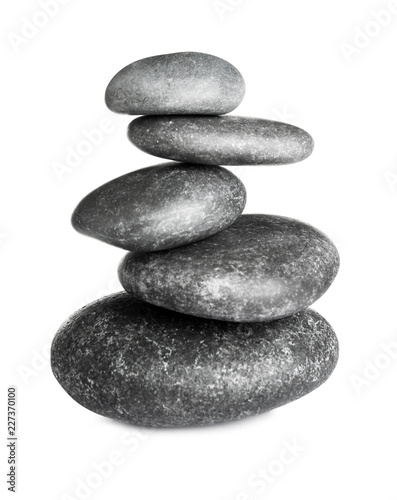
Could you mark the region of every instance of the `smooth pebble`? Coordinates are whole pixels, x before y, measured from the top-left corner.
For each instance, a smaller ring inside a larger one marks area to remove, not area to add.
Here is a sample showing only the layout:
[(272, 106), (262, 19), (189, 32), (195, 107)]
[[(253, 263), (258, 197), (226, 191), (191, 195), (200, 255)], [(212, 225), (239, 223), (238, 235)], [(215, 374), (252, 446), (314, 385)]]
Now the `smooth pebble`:
[(72, 224), (77, 231), (105, 242), (134, 252), (151, 251), (175, 247), (210, 236), (227, 227), (241, 214), (246, 202), (246, 191), (240, 180), (228, 170), (218, 166), (191, 165), (171, 162), (137, 170), (106, 183), (89, 194), (79, 204), (72, 215)]
[(269, 321), (293, 314), (309, 306), (325, 293), (336, 276), (339, 266), (339, 255), (334, 245), (328, 237), (313, 227), (300, 221), (280, 216), (256, 214), (247, 214), (239, 217), (230, 227), (204, 240), (169, 250), (138, 255), (128, 253), (119, 266), (119, 278), (126, 291), (150, 303), (190, 315), (221, 320), (242, 322)]
[(198, 114), (217, 115), (227, 113), (235, 109), (242, 101), (245, 91), (244, 79), (238, 70), (228, 62), (218, 57), (198, 52), (182, 52), (149, 57), (135, 62), (122, 69), (110, 82), (105, 92), (105, 102), (112, 111), (134, 115), (189, 114)]
[(87, 306), (73, 316), (60, 328), (52, 344), (51, 363), (55, 377), (68, 394), (84, 407), (101, 415), (140, 426), (165, 427), (179, 427), (203, 425), (236, 420), (262, 413), (300, 398), (318, 387), (329, 377), (338, 360), (338, 341), (330, 325), (316, 311), (306, 310), (287, 318), (269, 323), (232, 323), (201, 319), (179, 314), (138, 301), (123, 293), (109, 296)]
[(289, 124), (257, 118), (237, 116), (219, 116), (215, 117), (207, 116), (144, 116), (133, 120), (128, 127), (128, 137), (134, 145), (145, 152), (158, 157), (187, 162), (220, 165), (256, 165), (289, 164), (304, 160), (312, 153), (314, 146), (313, 138), (302, 129)]

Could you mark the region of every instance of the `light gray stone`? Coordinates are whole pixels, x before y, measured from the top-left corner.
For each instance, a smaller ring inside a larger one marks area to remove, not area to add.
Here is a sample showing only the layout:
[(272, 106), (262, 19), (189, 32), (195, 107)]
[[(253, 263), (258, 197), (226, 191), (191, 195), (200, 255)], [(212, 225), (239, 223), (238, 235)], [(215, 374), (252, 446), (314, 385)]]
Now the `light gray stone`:
[(227, 113), (235, 109), (242, 101), (245, 91), (245, 84), (242, 76), (235, 67), (223, 59), (207, 54), (195, 52), (182, 52), (149, 57), (135, 62), (122, 69), (111, 81), (106, 89), (105, 100), (107, 105), (112, 111), (134, 115), (189, 114), (202, 114), (215, 115)]
[(246, 196), (245, 188), (239, 179), (229, 171), (219, 166), (192, 165), (179, 163), (166, 163), (137, 170), (109, 182), (90, 193), (79, 204), (72, 215), (72, 224), (77, 231), (116, 246), (136, 252), (157, 250), (175, 247), (210, 236), (230, 225), (241, 213), (245, 206)]
[(131, 122), (128, 129), (128, 137), (135, 146), (147, 153), (163, 158), (194, 163), (221, 165), (261, 165), (294, 163), (304, 160), (312, 153), (314, 145), (312, 137), (305, 131), (292, 125), (263, 119), (237, 116), (222, 116), (218, 117), (202, 116), (146, 116), (135, 119)]

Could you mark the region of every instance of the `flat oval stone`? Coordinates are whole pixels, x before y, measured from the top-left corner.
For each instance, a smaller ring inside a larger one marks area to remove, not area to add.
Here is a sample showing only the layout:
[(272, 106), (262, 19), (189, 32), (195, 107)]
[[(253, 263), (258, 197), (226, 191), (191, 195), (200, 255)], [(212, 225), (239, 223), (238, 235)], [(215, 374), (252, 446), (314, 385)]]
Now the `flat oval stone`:
[(289, 218), (271, 215), (250, 214), (240, 216), (229, 228), (204, 240), (167, 251), (149, 253), (142, 255), (127, 254), (119, 268), (119, 278), (125, 290), (150, 303), (190, 315), (221, 320), (241, 322), (268, 321), (293, 314), (309, 306), (327, 290), (337, 274), (339, 266), (339, 255), (333, 243), (320, 231), (302, 222)]
[(212, 117), (208, 116), (195, 117), (191, 116), (145, 116), (133, 120), (128, 127), (128, 136), (131, 142), (140, 149), (155, 156), (184, 162), (220, 165), (251, 165), (286, 164), (298, 162), (305, 159), (312, 153), (314, 145), (312, 137), (302, 129), (289, 124), (256, 118), (233, 116)]
[(245, 188), (239, 179), (229, 171), (218, 166), (191, 165), (171, 162), (137, 170), (106, 183), (89, 194), (79, 204), (72, 215), (72, 224), (77, 231), (105, 242), (134, 252), (166, 249), (192, 242), (214, 234), (230, 225), (241, 213), (244, 208), (246, 200)]
[(73, 316), (60, 328), (53, 341), (51, 353), (51, 365), (55, 377), (68, 394), (81, 405), (98, 414), (141, 426), (176, 427), (211, 424), (236, 420), (270, 410), (302, 397), (319, 386), (329, 377), (338, 360), (338, 341), (330, 325), (316, 311), (306, 310), (287, 318), (269, 323), (233, 323), (202, 319), (179, 314), (138, 301), (122, 292), (106, 297), (87, 306)]
[(235, 67), (223, 59), (207, 54), (195, 52), (182, 52), (155, 56), (137, 61), (123, 68), (111, 81), (106, 90), (105, 98), (106, 104), (112, 111), (134, 115), (191, 114), (202, 114), (215, 115), (227, 113), (235, 109), (242, 101), (245, 91), (245, 85), (243, 77)]

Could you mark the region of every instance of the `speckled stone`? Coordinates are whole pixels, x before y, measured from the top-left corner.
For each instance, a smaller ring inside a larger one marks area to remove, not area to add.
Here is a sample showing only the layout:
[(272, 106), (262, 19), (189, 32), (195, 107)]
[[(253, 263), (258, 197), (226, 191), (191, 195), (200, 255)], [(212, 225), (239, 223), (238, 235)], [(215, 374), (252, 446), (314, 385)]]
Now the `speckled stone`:
[(339, 255), (333, 243), (323, 234), (311, 226), (293, 219), (270, 215), (251, 214), (241, 216), (227, 229), (202, 241), (170, 250), (139, 255), (127, 254), (119, 268), (120, 280), (126, 291), (150, 303), (190, 315), (221, 320), (242, 322), (269, 321), (296, 313), (310, 305), (326, 291), (336, 276), (339, 266)]
[(128, 136), (131, 142), (140, 149), (152, 155), (164, 158), (193, 163), (232, 165), (251, 165), (286, 164), (298, 162), (307, 158), (312, 152), (314, 145), (312, 137), (302, 129), (289, 124), (256, 118), (233, 116), (212, 117), (208, 116), (195, 117), (191, 116), (146, 116), (135, 119), (131, 122), (128, 129)]
[(122, 248), (136, 252), (166, 249), (192, 242), (214, 234), (230, 225), (241, 213), (245, 206), (246, 196), (245, 188), (239, 179), (229, 171), (221, 167), (172, 163), (166, 163), (135, 171), (113, 180), (93, 191), (82, 200), (73, 213), (72, 224), (77, 231)]
[(319, 386), (329, 377), (338, 360), (338, 341), (330, 325), (315, 311), (306, 310), (287, 318), (269, 323), (231, 323), (190, 317), (137, 301), (125, 293), (111, 295), (87, 306), (70, 318), (59, 330), (52, 344), (51, 359), (52, 370), (57, 380), (70, 396), (83, 406), (99, 414), (141, 426), (176, 427), (202, 425), (236, 420), (262, 413), (302, 397)]
[(207, 54), (195, 52), (181, 52), (146, 58), (135, 62), (122, 69), (111, 81), (106, 90), (105, 98), (106, 104), (112, 111), (134, 115), (189, 114), (202, 114), (215, 115), (227, 113), (235, 109), (242, 101), (245, 91), (245, 85), (243, 77), (235, 67), (223, 59)]

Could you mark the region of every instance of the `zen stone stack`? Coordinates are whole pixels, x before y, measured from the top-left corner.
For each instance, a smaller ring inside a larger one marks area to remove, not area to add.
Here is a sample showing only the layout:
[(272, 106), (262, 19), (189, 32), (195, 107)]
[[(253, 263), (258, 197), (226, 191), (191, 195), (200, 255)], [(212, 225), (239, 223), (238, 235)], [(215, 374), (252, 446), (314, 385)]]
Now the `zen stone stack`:
[(61, 326), (52, 343), (51, 362), (54, 375), (66, 392), (81, 405), (101, 415), (137, 425), (156, 427), (180, 427), (212, 424), (236, 420), (268, 411), (297, 399), (317, 388), (330, 376), (338, 360), (338, 341), (330, 325), (316, 312), (307, 308), (326, 292), (338, 272), (339, 255), (331, 240), (312, 226), (291, 218), (260, 214), (243, 214), (247, 193), (240, 179), (220, 165), (273, 165), (299, 162), (308, 157), (313, 149), (313, 140), (307, 132), (295, 126), (258, 118), (224, 115), (239, 106), (245, 92), (245, 83), (239, 71), (229, 63), (215, 56), (192, 52), (183, 52), (146, 58), (124, 67), (109, 83), (105, 96), (106, 104), (112, 111), (133, 115), (146, 115), (132, 121), (128, 129), (128, 137), (135, 146), (152, 155), (174, 161), (132, 171), (99, 187), (81, 201), (73, 213), (72, 223), (76, 231), (129, 251), (120, 264), (119, 277), (126, 292), (110, 295), (79, 310)]

